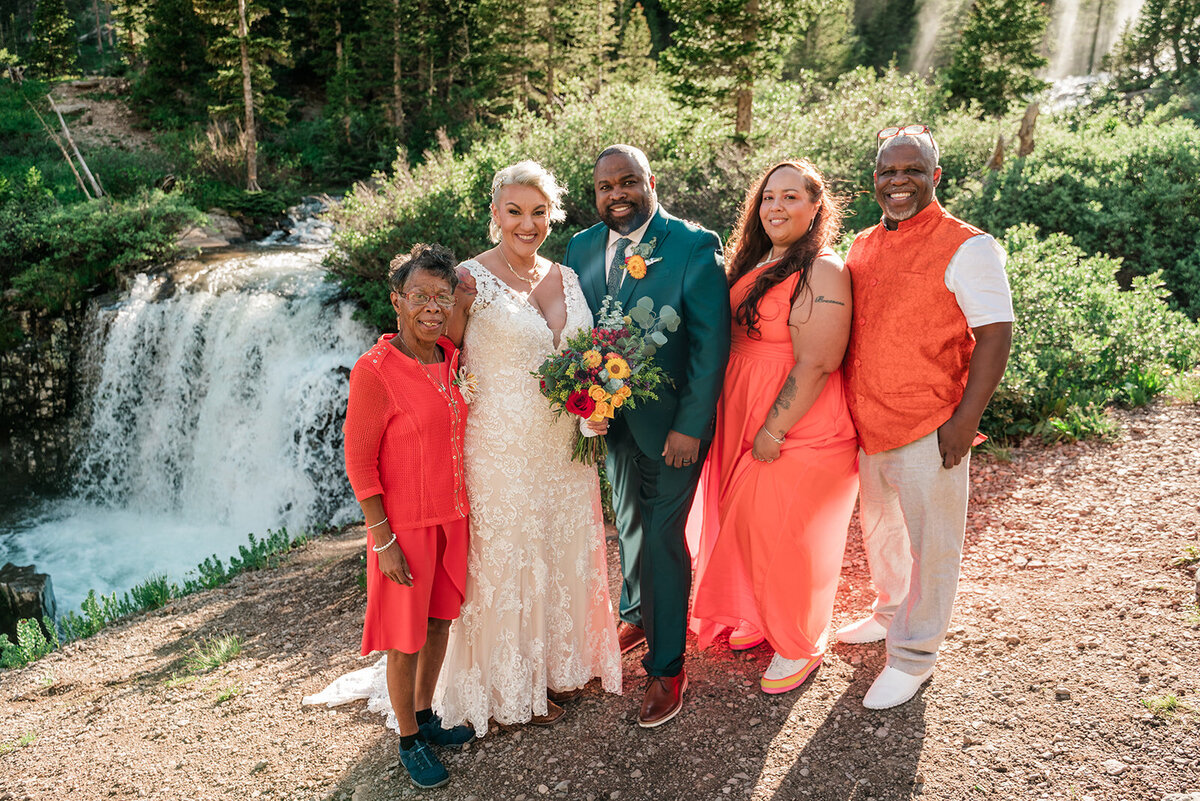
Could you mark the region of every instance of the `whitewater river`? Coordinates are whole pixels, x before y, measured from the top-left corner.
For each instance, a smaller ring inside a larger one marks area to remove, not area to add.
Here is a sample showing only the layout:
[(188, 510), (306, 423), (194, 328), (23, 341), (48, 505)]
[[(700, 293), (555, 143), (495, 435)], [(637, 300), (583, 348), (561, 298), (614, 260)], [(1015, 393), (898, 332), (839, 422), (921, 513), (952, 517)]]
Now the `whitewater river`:
[(0, 512), (0, 563), (33, 564), (51, 576), (60, 614), (77, 608), (89, 589), (121, 593), (155, 573), (179, 581), (205, 557), (233, 555), (251, 532), (260, 535), (284, 525), (292, 533), (352, 519), (359, 514), (343, 472), (341, 431), (349, 369), (374, 338), (353, 316), (353, 309), (319, 268), (324, 246), (259, 245), (187, 266), (170, 277), (139, 275), (127, 296), (113, 306), (93, 310), (86, 349), (93, 357), (83, 380), (92, 398), (68, 495), (36, 498)]

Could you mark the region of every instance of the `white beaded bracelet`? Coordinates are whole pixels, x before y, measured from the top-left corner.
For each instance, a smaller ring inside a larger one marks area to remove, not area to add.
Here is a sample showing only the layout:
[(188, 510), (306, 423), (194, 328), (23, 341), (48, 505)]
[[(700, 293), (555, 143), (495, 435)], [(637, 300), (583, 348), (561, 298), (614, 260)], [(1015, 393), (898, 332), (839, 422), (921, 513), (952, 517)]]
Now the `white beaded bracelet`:
[(377, 523), (366, 526), (368, 530), (379, 526), (389, 521), (386, 515), (382, 520), (377, 522)]
[(372, 546), (372, 550), (376, 553), (380, 553), (384, 551), (393, 545), (396, 541), (396, 536), (393, 531), (391, 540), (383, 546)]
[(786, 441), (786, 437), (778, 438), (773, 435), (765, 426), (765, 423), (762, 427), (763, 432), (767, 434), (770, 439), (776, 443), (782, 445)]

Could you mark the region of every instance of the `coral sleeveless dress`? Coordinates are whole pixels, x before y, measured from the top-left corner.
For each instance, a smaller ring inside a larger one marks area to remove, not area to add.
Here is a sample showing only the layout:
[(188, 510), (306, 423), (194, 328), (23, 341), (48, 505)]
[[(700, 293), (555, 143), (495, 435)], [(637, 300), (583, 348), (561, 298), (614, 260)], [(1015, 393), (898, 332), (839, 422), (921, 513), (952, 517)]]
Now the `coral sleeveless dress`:
[[(840, 370), (834, 372), (805, 416), (787, 431), (779, 458), (767, 464), (752, 457), (753, 441), (795, 361), (788, 323), (791, 292), (800, 276), (795, 274), (771, 289), (759, 302), (761, 339), (750, 339), (744, 326), (733, 322), (731, 353), (716, 416), (716, 429), (689, 524), (689, 540), (697, 571), (692, 626), (705, 648), (724, 627), (736, 627), (741, 620), (759, 629), (778, 654), (789, 659), (810, 659), (823, 653), (849, 525), (858, 489), (856, 432), (847, 408)], [(731, 306), (735, 311), (752, 286), (757, 270), (742, 277), (731, 289)]]

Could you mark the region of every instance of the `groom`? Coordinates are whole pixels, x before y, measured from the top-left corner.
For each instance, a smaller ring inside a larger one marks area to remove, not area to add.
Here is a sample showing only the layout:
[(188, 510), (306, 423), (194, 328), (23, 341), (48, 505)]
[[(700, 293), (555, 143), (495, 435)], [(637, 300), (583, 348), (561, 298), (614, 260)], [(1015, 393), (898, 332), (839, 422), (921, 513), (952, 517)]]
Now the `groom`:
[[(638, 722), (644, 729), (667, 723), (680, 711), (688, 680), (682, 667), (692, 570), (683, 530), (712, 434), (711, 426), (729, 352), (730, 312), (720, 239), (712, 232), (669, 215), (657, 202), (654, 177), (644, 152), (628, 145), (613, 145), (601, 152), (594, 166), (595, 202), (602, 222), (572, 237), (563, 261), (576, 272), (593, 313), (609, 294), (628, 311), (642, 297), (653, 299), (655, 311), (668, 304), (680, 314), (681, 325), (653, 357), (672, 380), (656, 389), (660, 399), (623, 410), (609, 426), (606, 470), (612, 485), (623, 577), (619, 633), (622, 653), (645, 641), (648, 647), (643, 663), (649, 679)], [(645, 276), (637, 279), (623, 268), (627, 258), (640, 254), (646, 262)]]

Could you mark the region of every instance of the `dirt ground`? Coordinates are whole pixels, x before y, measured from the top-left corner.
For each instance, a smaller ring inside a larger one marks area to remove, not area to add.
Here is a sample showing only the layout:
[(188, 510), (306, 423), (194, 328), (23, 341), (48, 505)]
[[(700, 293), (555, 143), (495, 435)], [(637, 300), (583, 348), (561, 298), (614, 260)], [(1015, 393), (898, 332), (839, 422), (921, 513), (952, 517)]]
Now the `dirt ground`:
[[(1119, 414), (1123, 432), (1116, 442), (1014, 448), (1009, 462), (977, 454), (965, 557), (955, 618), (932, 681), (911, 702), (894, 710), (867, 712), (860, 699), (884, 661), (883, 644), (832, 647), (824, 665), (803, 688), (778, 697), (761, 694), (757, 682), (771, 655), (763, 648), (738, 656), (722, 645), (686, 657), (691, 684), (681, 716), (658, 730), (640, 730), (634, 721), (642, 687), (637, 650), (625, 657), (625, 695), (617, 698), (591, 685), (556, 728), (497, 731), (445, 760), (454, 778), (444, 789), (420, 792), (410, 786), (396, 756), (397, 737), (360, 702), (335, 709), (301, 707), (300, 698), (366, 661), (357, 656), (363, 609), (361, 527), (308, 544), (280, 568), (244, 575), (227, 588), (196, 595), (64, 649), (29, 667), (0, 674), (0, 799), (405, 799), (855, 799), (1200, 799), (1200, 632), (1193, 569), (1171, 563), (1200, 541), (1200, 406), (1157, 406)], [(833, 623), (844, 624), (868, 607), (872, 594), (857, 526), (851, 532)], [(189, 682), (184, 656), (201, 637), (233, 633), (245, 644), (241, 656)]]
[[(86, 157), (90, 149), (96, 147), (115, 147), (130, 151), (154, 148), (152, 137), (146, 128), (136, 127), (138, 117), (128, 108), (129, 81), (119, 78), (100, 77), (56, 84), (52, 93), (56, 104), (63, 112), (73, 136)], [(43, 115), (56, 134), (62, 134), (57, 117)]]

